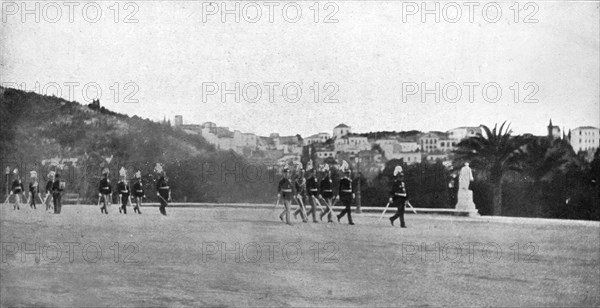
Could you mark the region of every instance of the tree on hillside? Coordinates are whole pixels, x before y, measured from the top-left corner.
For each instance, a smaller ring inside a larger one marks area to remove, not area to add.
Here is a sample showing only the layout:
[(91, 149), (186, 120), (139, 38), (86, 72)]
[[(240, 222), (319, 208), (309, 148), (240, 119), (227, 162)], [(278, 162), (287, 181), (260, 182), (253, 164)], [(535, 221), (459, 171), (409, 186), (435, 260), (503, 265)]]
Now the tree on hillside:
[(473, 168), (483, 170), (486, 177), (491, 185), (492, 203), (493, 215), (502, 215), (502, 182), (505, 171), (512, 170), (520, 171), (519, 162), (523, 154), (523, 147), (528, 141), (520, 136), (512, 136), (508, 125), (505, 129), (506, 121), (497, 129), (497, 123), (491, 131), (485, 124), (481, 126), (486, 135), (479, 134), (464, 140), (459, 143), (455, 152), (457, 157), (457, 162), (470, 162)]

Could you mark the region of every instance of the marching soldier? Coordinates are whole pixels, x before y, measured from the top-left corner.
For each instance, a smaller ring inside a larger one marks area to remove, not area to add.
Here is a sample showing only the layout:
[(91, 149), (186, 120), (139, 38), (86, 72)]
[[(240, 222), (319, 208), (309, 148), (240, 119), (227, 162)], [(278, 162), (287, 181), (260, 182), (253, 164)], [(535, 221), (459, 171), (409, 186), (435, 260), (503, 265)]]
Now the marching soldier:
[(32, 180), (29, 184), (29, 189), (30, 207), (36, 210), (36, 206), (35, 199), (37, 196), (39, 199), (39, 184), (37, 180), (37, 173), (36, 171), (32, 171), (30, 172), (31, 180)]
[(342, 167), (344, 173), (344, 177), (340, 180), (339, 187), (338, 196), (342, 203), (345, 207), (341, 213), (336, 216), (339, 223), (340, 219), (346, 214), (348, 214), (348, 219), (349, 225), (354, 225), (351, 215), (351, 206), (352, 202), (355, 198), (355, 194), (353, 190), (352, 184), (352, 180), (350, 179), (351, 171), (347, 166), (347, 162), (343, 160)]
[(389, 202), (397, 207), (397, 213), (390, 218), (391, 225), (394, 225), (394, 221), (398, 218), (400, 218), (400, 223), (402, 228), (406, 228), (404, 218), (405, 204), (407, 200), (407, 194), (404, 182), (404, 176), (403, 171), (401, 166), (396, 166), (394, 170), (394, 178), (390, 192)]
[(318, 222), (316, 218), (318, 198), (319, 194), (319, 182), (314, 174), (314, 170), (312, 167), (312, 161), (309, 161), (307, 168), (307, 170), (309, 177), (306, 182), (306, 186), (308, 199), (311, 206), (311, 208), (307, 214), (307, 216), (312, 215), (313, 222), (316, 223)]
[(16, 177), (12, 184), (11, 195), (14, 194), (15, 196), (15, 202), (13, 208), (13, 210), (20, 210), (21, 198), (22, 195), (24, 191), (24, 189), (20, 176), (18, 172), (18, 169), (13, 169), (13, 173)]
[(294, 184), (296, 191), (296, 199), (299, 203), (299, 207), (293, 214), (295, 219), (297, 219), (297, 214), (301, 214), (302, 221), (305, 223), (308, 222), (305, 206), (306, 198), (306, 180), (304, 176), (304, 170), (299, 169), (299, 174), (295, 181), (294, 180)]
[(168, 184), (168, 179), (166, 176), (166, 172), (164, 172), (161, 165), (157, 163), (155, 170), (157, 173), (161, 174), (156, 186), (157, 190), (157, 195), (160, 201), (160, 207), (159, 209), (161, 214), (166, 216), (166, 208), (171, 200), (171, 190)]
[(53, 182), (52, 189), (52, 193), (54, 205), (54, 214), (60, 214), (62, 206), (62, 193), (64, 189), (64, 185), (60, 178), (60, 174), (56, 174), (55, 177), (55, 181)]
[[(290, 180), (289, 170), (286, 166), (283, 170), (283, 178), (279, 181), (278, 186), (278, 200), (280, 200), (283, 196), (284, 210), (279, 217), (281, 221), (291, 225), (290, 218), (290, 209), (292, 197), (294, 196), (294, 187)], [(285, 222), (284, 219), (284, 214), (285, 216)]]
[(55, 173), (54, 171), (50, 171), (47, 177), (48, 178), (48, 182), (46, 184), (46, 194), (44, 198), (44, 202), (42, 202), (46, 204), (46, 211), (50, 211), (53, 206), (52, 204), (53, 204), (51, 196), (52, 192), (52, 188), (54, 181)]
[(108, 203), (112, 201), (112, 190), (108, 176), (109, 172), (108, 168), (103, 169), (103, 179), (101, 179), (99, 186), (99, 205), (101, 201), (103, 204), (101, 208), (101, 213), (108, 214), (107, 207)]
[(119, 207), (119, 211), (121, 214), (121, 210), (125, 215), (126, 213), (126, 208), (128, 201), (129, 203), (130, 192), (130, 188), (126, 178), (126, 171), (123, 166), (119, 171), (121, 179), (118, 183), (117, 186), (118, 193), (119, 195), (119, 199), (122, 205)]
[(324, 216), (328, 214), (328, 222), (333, 222), (332, 215), (333, 217), (333, 210), (332, 206), (333, 198), (333, 185), (332, 181), (330, 177), (330, 172), (328, 164), (325, 164), (323, 168), (324, 176), (323, 180), (320, 183), (320, 193), (319, 198), (325, 201), (326, 210), (320, 215), (321, 222)]
[(135, 175), (136, 181), (133, 186), (133, 194), (135, 199), (134, 212), (141, 214), (140, 208), (141, 206), (142, 198), (146, 197), (144, 193), (143, 186), (141, 180), (141, 172), (137, 171)]

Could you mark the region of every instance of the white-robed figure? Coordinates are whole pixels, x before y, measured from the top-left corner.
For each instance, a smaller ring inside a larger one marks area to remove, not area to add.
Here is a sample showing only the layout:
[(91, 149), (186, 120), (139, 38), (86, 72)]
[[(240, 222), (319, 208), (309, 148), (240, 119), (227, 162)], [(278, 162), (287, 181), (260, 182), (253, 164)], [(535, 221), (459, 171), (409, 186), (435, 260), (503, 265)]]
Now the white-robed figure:
[(459, 190), (465, 190), (469, 189), (470, 182), (472, 182), (474, 178), (473, 177), (472, 171), (470, 167), (469, 168), (469, 163), (465, 163), (463, 167), (461, 169), (459, 175)]
[(469, 167), (469, 163), (465, 163), (461, 169), (459, 173), (458, 189), (457, 198), (457, 203), (455, 209), (461, 214), (466, 214), (470, 216), (477, 216), (478, 212), (473, 201), (473, 192), (469, 188), (470, 183), (474, 180), (471, 168)]

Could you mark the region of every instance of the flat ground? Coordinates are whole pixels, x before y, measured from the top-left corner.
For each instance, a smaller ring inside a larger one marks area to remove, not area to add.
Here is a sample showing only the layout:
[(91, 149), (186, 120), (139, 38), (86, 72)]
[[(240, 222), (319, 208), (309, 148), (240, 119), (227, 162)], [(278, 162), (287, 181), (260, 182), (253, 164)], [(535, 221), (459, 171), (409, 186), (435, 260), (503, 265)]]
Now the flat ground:
[(265, 209), (214, 209), (168, 208), (169, 216), (161, 217), (157, 208), (143, 208), (143, 214), (120, 215), (113, 205), (108, 215), (101, 215), (98, 207), (67, 205), (60, 216), (22, 208), (17, 212), (5, 206), (0, 209), (0, 240), (2, 244), (0, 271), (0, 306), (74, 306), (78, 307), (119, 306), (440, 306), (600, 306), (600, 227), (599, 223), (551, 222), (540, 220), (512, 220), (424, 215), (407, 215), (408, 230), (391, 226), (387, 220), (377, 221), (377, 215), (354, 215), (357, 225), (296, 222), (292, 227), (282, 224), (275, 213)]

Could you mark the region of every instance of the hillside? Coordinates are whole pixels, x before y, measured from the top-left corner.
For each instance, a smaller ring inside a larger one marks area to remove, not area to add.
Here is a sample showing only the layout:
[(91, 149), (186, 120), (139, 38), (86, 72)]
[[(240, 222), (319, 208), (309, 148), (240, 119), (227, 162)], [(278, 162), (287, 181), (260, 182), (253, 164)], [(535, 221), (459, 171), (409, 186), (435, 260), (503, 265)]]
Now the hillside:
[[(27, 171), (36, 170), (44, 177), (50, 169), (58, 169), (68, 176), (69, 191), (93, 200), (102, 168), (107, 167), (111, 170), (111, 180), (117, 183), (119, 167), (124, 166), (130, 171), (130, 178), (135, 170), (141, 170), (148, 189), (152, 190), (152, 184), (156, 177), (152, 170), (157, 162), (163, 163), (171, 180), (174, 199), (182, 201), (237, 201), (246, 197), (256, 190), (252, 183), (242, 183), (239, 177), (224, 185), (218, 175), (212, 174), (215, 168), (229, 164), (245, 164), (244, 159), (236, 154), (217, 150), (200, 136), (187, 134), (172, 127), (135, 116), (131, 117), (113, 112), (102, 107), (98, 109), (59, 98), (30, 93), (10, 88), (0, 88), (0, 153), (3, 164), (2, 168), (20, 166), (22, 176), (25, 182), (29, 181)], [(203, 168), (211, 168), (211, 178), (203, 177)], [(57, 168), (55, 164), (65, 164)], [(262, 194), (254, 194), (260, 198)], [(235, 190), (237, 194), (229, 193)]]

